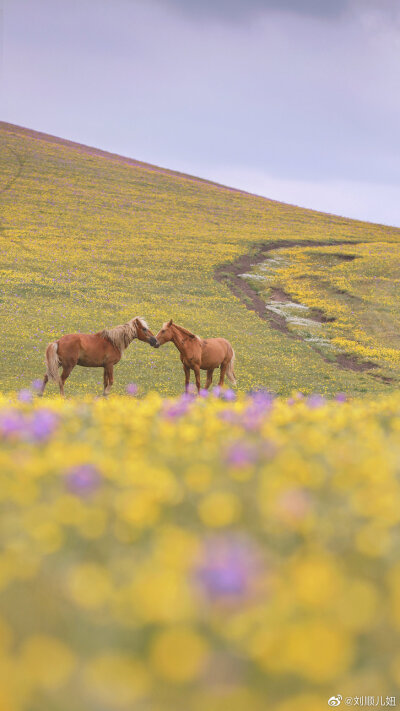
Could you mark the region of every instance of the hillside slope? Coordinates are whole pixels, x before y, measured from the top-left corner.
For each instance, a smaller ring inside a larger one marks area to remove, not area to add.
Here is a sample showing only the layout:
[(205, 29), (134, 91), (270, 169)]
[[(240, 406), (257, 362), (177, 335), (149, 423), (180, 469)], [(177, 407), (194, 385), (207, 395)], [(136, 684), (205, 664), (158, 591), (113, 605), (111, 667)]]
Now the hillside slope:
[[(8, 391), (25, 385), (43, 374), (43, 354), (46, 344), (65, 333), (77, 331), (92, 332), (142, 314), (154, 332), (170, 317), (202, 336), (222, 335), (232, 341), (236, 352), (238, 384), (242, 390), (262, 385), (282, 394), (296, 389), (326, 393), (380, 391), (396, 386), (397, 366), (394, 358), (388, 379), (376, 377), (380, 370), (352, 371), (321, 357), (308, 342), (273, 328), (233, 292), (229, 282), (215, 280), (215, 270), (253, 251), (256, 244), (283, 241), (293, 245), (301, 239), (317, 243), (346, 242), (367, 245), (364, 264), (369, 265), (367, 255), (373, 253), (390, 286), (391, 300), (384, 293), (386, 346), (397, 333), (400, 317), (395, 307), (398, 276), (397, 252), (400, 230), (314, 212), (237, 191), (213, 183), (116, 156), (0, 122), (0, 286), (1, 347), (0, 391)], [(156, 389), (165, 395), (182, 391), (183, 375), (178, 354), (171, 344), (156, 351), (135, 341), (116, 370), (114, 390), (121, 393), (128, 382), (136, 381), (143, 390)], [(66, 383), (68, 393), (100, 392), (101, 371), (77, 368)], [(390, 275), (385, 276), (385, 258), (393, 265)], [(373, 337), (382, 339), (379, 328)], [(362, 270), (362, 258), (356, 266)]]

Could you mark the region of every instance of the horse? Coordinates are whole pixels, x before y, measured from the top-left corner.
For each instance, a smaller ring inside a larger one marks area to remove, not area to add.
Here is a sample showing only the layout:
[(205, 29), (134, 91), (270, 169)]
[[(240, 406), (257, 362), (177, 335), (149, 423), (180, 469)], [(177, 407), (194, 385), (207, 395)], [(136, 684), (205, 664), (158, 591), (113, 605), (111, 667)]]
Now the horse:
[[(109, 329), (104, 329), (94, 334), (82, 334), (78, 333), (65, 335), (56, 341), (49, 344), (46, 349), (46, 364), (47, 368), (39, 395), (42, 396), (47, 383), (49, 379), (59, 385), (61, 395), (64, 396), (64, 383), (76, 365), (87, 367), (104, 367), (104, 386), (103, 395), (107, 396), (113, 383), (113, 368), (120, 360), (124, 351), (135, 338), (148, 343), (153, 347), (157, 347), (157, 342), (153, 334), (149, 329), (145, 320), (141, 317), (135, 317), (126, 323)], [(59, 376), (59, 367), (64, 368)]]
[(233, 369), (235, 358), (235, 354), (230, 342), (223, 338), (210, 338), (204, 339), (194, 334), (183, 327), (176, 324), (171, 319), (164, 323), (156, 338), (157, 348), (167, 342), (172, 341), (179, 351), (185, 375), (185, 391), (189, 392), (190, 370), (194, 370), (197, 388), (200, 392), (200, 369), (207, 371), (205, 389), (209, 388), (212, 382), (214, 368), (220, 367), (220, 373), (219, 386), (223, 386), (225, 374), (232, 384), (236, 386), (236, 377)]

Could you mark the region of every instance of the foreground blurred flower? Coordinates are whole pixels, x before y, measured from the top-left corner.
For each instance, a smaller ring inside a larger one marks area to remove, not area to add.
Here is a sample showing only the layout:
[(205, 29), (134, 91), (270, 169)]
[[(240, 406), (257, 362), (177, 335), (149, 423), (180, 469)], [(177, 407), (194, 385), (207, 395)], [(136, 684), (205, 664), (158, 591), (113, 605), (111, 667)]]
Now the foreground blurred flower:
[(41, 390), (43, 382), (42, 379), (36, 379), (32, 382), (31, 386), (32, 390), (36, 391), (37, 392)]
[(198, 511), (200, 518), (205, 525), (214, 528), (220, 528), (228, 526), (234, 523), (240, 518), (242, 510), (241, 502), (237, 495), (229, 491), (214, 491), (202, 499), (198, 506)]
[(301, 520), (308, 514), (311, 509), (312, 500), (309, 493), (303, 489), (297, 488), (293, 488), (285, 491), (280, 495), (277, 501), (277, 512), (282, 515), (283, 518), (291, 520)]
[(25, 675), (37, 685), (45, 689), (54, 690), (65, 684), (70, 676), (75, 665), (75, 656), (71, 649), (64, 644), (61, 640), (45, 635), (38, 634), (28, 638), (24, 642), (21, 649), (21, 663), (25, 671)]
[(138, 392), (138, 387), (135, 383), (131, 383), (126, 386), (126, 390), (127, 394), (132, 396), (136, 396)]
[(50, 437), (56, 429), (58, 424), (58, 418), (56, 414), (49, 410), (39, 410), (35, 412), (30, 424), (30, 436), (36, 441), (43, 441)]
[(341, 392), (336, 395), (335, 400), (338, 402), (344, 402), (347, 400), (347, 396), (345, 393)]
[(232, 467), (239, 468), (248, 466), (256, 461), (257, 457), (257, 453), (254, 447), (253, 447), (248, 443), (243, 441), (243, 442), (238, 441), (231, 445), (226, 452), (225, 457), (227, 463)]
[(13, 439), (32, 440), (36, 442), (41, 442), (49, 438), (54, 432), (58, 424), (58, 416), (53, 412), (49, 410), (35, 410), (31, 416), (26, 415), (16, 410), (11, 410), (2, 413), (0, 416), (0, 435), (7, 439)]
[(251, 402), (244, 412), (242, 419), (242, 423), (245, 429), (250, 430), (254, 430), (258, 428), (262, 422), (267, 412), (269, 412), (273, 405), (274, 399), (273, 394), (265, 390), (258, 390), (251, 393)]
[(118, 650), (112, 650), (100, 654), (88, 662), (83, 670), (83, 676), (85, 688), (89, 696), (102, 708), (116, 709), (120, 711), (125, 709), (128, 711), (135, 707), (138, 700), (145, 696), (150, 686), (150, 678), (142, 662), (134, 657)]
[(306, 401), (309, 408), (311, 409), (315, 409), (320, 407), (324, 405), (326, 402), (325, 398), (323, 396), (316, 394), (309, 396)]
[[(0, 394), (0, 508), (3, 550), (0, 554), (0, 711), (62, 708), (68, 693), (68, 709), (130, 711), (134, 708), (163, 709), (166, 697), (169, 710), (264, 711), (266, 705), (277, 711), (296, 711), (318, 711), (308, 698), (302, 706), (298, 692), (350, 685), (374, 665), (374, 655), (384, 639), (387, 660), (377, 678), (395, 685), (400, 677), (397, 634), (400, 624), (400, 574), (394, 565), (399, 517), (399, 394), (351, 400), (345, 405), (329, 399), (316, 411), (294, 394), (293, 403), (260, 390), (231, 404), (211, 395), (205, 399), (189, 395), (167, 400), (149, 393), (141, 399), (115, 395), (107, 405), (91, 398), (35, 400), (31, 405)], [(34, 622), (50, 619), (44, 630)]]
[(209, 650), (206, 640), (194, 629), (183, 627), (172, 628), (161, 631), (155, 638), (150, 649), (150, 662), (156, 674), (167, 681), (178, 684), (186, 683), (195, 680), (203, 670), (207, 661)]
[(222, 399), (228, 402), (232, 402), (236, 399), (236, 395), (234, 391), (232, 389), (228, 388), (222, 392)]
[(163, 413), (166, 418), (174, 419), (182, 416), (188, 411), (189, 403), (193, 398), (189, 395), (185, 397), (183, 396), (178, 402), (167, 404), (163, 409)]
[(90, 496), (100, 485), (101, 477), (96, 467), (90, 464), (85, 464), (73, 468), (65, 475), (66, 487), (72, 493), (82, 497)]
[(33, 398), (32, 392), (28, 389), (23, 389), (19, 391), (18, 396), (18, 400), (21, 402), (28, 403), (32, 402)]
[(2, 413), (0, 417), (0, 434), (5, 438), (12, 438), (21, 434), (25, 429), (25, 419), (21, 413), (17, 411), (10, 410)]
[(226, 409), (219, 413), (218, 414), (219, 419), (220, 419), (225, 422), (239, 424), (240, 422), (240, 415), (232, 410), (230, 409)]
[(200, 587), (208, 597), (214, 600), (221, 598), (244, 598), (249, 596), (260, 573), (259, 555), (254, 544), (244, 536), (230, 534), (232, 535), (215, 536), (205, 542), (201, 561), (195, 571), (195, 578)]

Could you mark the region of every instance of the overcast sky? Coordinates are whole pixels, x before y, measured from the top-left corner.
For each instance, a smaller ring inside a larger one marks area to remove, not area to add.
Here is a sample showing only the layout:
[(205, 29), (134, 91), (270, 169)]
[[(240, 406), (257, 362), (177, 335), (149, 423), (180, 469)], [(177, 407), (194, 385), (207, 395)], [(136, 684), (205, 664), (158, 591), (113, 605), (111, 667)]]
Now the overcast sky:
[(2, 0), (2, 60), (0, 69), (1, 119), (216, 181), (290, 203), (400, 227), (400, 0)]

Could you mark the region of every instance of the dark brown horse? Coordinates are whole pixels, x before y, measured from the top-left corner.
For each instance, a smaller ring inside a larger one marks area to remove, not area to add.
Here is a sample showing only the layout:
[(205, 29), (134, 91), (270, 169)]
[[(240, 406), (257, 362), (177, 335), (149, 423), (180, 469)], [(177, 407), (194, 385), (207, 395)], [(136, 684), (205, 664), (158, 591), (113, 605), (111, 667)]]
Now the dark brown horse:
[(188, 391), (190, 378), (190, 369), (194, 370), (197, 388), (200, 392), (200, 369), (208, 371), (205, 386), (206, 390), (212, 384), (213, 370), (220, 366), (220, 376), (219, 385), (223, 387), (225, 374), (232, 383), (236, 386), (236, 380), (233, 368), (235, 358), (235, 354), (230, 342), (223, 338), (210, 338), (204, 339), (192, 333), (186, 329), (173, 323), (172, 319), (164, 324), (156, 337), (157, 347), (167, 342), (172, 341), (179, 351), (185, 374), (185, 390)]
[[(64, 384), (73, 369), (77, 365), (88, 367), (104, 367), (104, 395), (108, 395), (113, 382), (113, 366), (120, 361), (124, 351), (135, 338), (148, 343), (153, 347), (157, 347), (157, 342), (153, 334), (149, 329), (146, 322), (143, 318), (135, 317), (125, 324), (110, 329), (106, 329), (94, 334), (70, 334), (63, 336), (57, 341), (50, 343), (46, 350), (46, 359), (47, 371), (44, 377), (40, 394), (42, 396), (49, 378), (59, 385), (61, 395), (64, 395)], [(60, 366), (63, 368), (61, 377), (58, 370)]]

